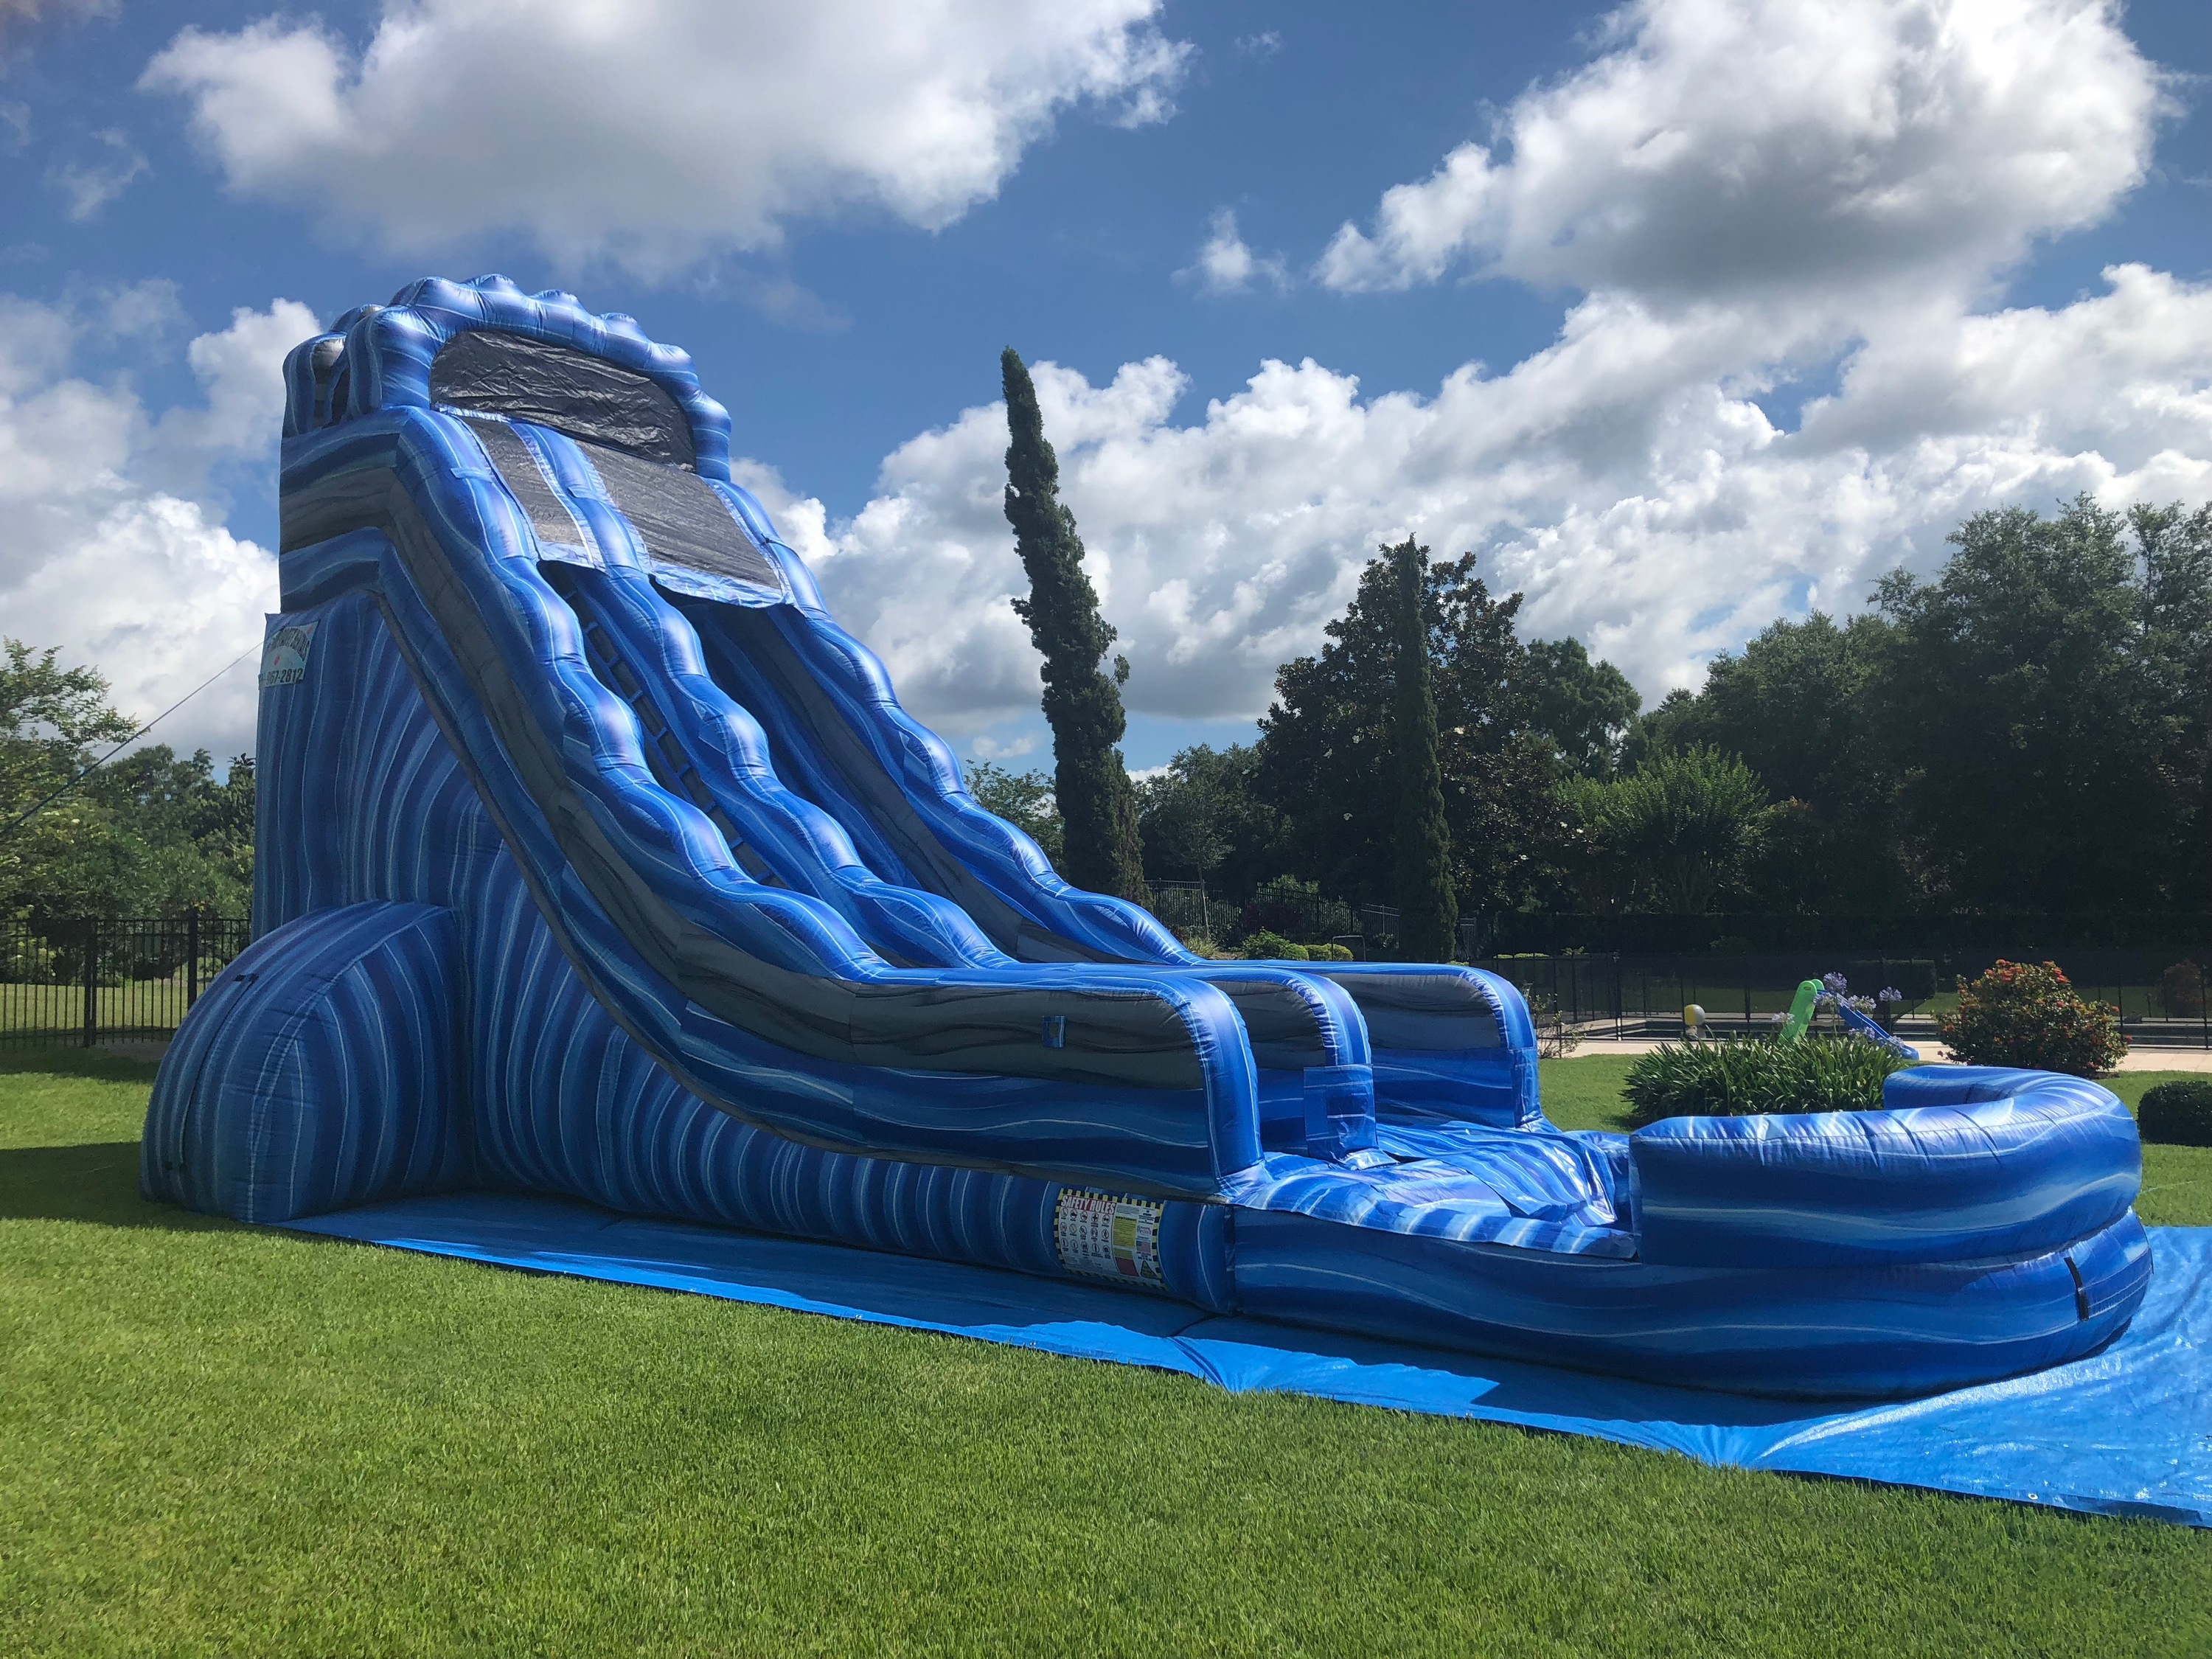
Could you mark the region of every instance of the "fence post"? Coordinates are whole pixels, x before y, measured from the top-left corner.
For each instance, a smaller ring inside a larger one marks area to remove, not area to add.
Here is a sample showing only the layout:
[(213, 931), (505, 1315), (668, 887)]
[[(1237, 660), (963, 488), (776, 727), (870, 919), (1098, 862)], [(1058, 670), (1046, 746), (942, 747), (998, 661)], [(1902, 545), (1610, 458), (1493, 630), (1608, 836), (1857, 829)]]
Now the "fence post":
[(187, 995), (186, 1008), (188, 1012), (196, 1001), (198, 994), (199, 951), (198, 928), (199, 913), (196, 908), (187, 913)]
[(87, 921), (86, 936), (82, 1046), (88, 1049), (95, 1045), (97, 1025), (99, 927), (97, 919)]

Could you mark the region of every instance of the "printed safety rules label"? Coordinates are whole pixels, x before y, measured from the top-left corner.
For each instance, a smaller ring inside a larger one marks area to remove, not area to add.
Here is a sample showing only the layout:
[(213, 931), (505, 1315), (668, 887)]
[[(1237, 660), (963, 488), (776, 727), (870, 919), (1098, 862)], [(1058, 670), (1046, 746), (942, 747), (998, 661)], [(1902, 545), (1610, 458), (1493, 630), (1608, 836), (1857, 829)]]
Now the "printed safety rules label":
[(1127, 1285), (1163, 1285), (1159, 1258), (1159, 1231), (1164, 1206), (1159, 1203), (1088, 1190), (1069, 1189), (1060, 1194), (1055, 1214), (1055, 1246), (1061, 1263), (1069, 1272), (1114, 1280)]

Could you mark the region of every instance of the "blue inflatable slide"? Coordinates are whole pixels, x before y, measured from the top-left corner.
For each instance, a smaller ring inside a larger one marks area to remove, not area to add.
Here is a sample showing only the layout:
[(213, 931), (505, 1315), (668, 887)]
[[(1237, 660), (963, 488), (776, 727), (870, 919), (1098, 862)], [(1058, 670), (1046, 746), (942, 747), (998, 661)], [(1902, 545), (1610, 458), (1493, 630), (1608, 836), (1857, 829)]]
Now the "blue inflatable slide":
[(143, 1149), (148, 1195), (251, 1222), (278, 1223), (410, 1195), (470, 1189), (565, 1195), (605, 1209), (1019, 1270), (1270, 1321), (1674, 1383), (1819, 1399), (1904, 1395), (2031, 1371), (2094, 1352), (2127, 1325), (2150, 1277), (2134, 1121), (2106, 1091), (2069, 1077), (1945, 1066), (1900, 1072), (1879, 1112), (1665, 1121), (1631, 1135), (1561, 1132), (1543, 1118), (1528, 1011), (1509, 983), (1453, 965), (1218, 963), (1194, 957), (1141, 908), (1067, 886), (1024, 835), (978, 807), (945, 746), (903, 712), (877, 658), (828, 616), (810, 573), (728, 471), (730, 420), (678, 351), (651, 343), (631, 319), (494, 278), (420, 281), (291, 353), (282, 481), (282, 613), (270, 620), (259, 708), (256, 941), (198, 1003), (161, 1066)]

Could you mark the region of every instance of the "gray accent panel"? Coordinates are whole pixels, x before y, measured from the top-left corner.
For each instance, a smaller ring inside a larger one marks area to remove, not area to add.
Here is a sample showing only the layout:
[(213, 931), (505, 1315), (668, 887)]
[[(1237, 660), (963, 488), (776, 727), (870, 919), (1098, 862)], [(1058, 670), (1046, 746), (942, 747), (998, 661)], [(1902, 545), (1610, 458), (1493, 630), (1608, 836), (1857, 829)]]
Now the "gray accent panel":
[(540, 424), (659, 464), (690, 467), (696, 457), (689, 419), (670, 394), (647, 376), (574, 349), (495, 330), (468, 330), (450, 339), (432, 360), (428, 384), (431, 400), (456, 409), (480, 410)]
[(1201, 969), (1181, 970), (1209, 981), (1231, 999), (1243, 1024), (1256, 1064), (1266, 1068), (1297, 1070), (1328, 1066), (1334, 1061), (1323, 1045), (1319, 1017), (1313, 1006), (1287, 983), (1259, 980), (1212, 979)]
[(1498, 1015), (1476, 982), (1459, 973), (1402, 974), (1363, 974), (1355, 968), (1312, 963), (1308, 970), (1332, 979), (1352, 996), (1366, 1022), (1371, 1043), (1378, 1049), (1447, 1051), (1504, 1047)]
[(592, 544), (584, 529), (553, 490), (534, 454), (507, 424), (485, 416), (470, 420), (470, 428), (483, 447), (488, 459), (521, 507), (541, 544), (585, 549)]
[(599, 474), (611, 502), (636, 531), (652, 560), (714, 575), (735, 578), (781, 593), (784, 588), (779, 572), (720, 495), (693, 473), (645, 462), (598, 444), (580, 441), (578, 444)]
[[(390, 538), (498, 738), (503, 755), (544, 815), (570, 867), (644, 961), (701, 1008), (728, 1023), (798, 1053), (848, 1064), (1028, 1077), (1066, 1082), (1198, 1091), (1206, 1083), (1192, 1031), (1168, 1001), (1140, 991), (1009, 988), (927, 983), (860, 983), (785, 969), (738, 949), (668, 906), (613, 846), (565, 772), (556, 744), (538, 726), (434, 533), (397, 477), (381, 467), (336, 474), (287, 497), (283, 505), (283, 543), (303, 546), (356, 528), (382, 529)], [(1041, 1028), (1047, 1015), (1066, 1018), (1064, 1048), (1043, 1048)]]

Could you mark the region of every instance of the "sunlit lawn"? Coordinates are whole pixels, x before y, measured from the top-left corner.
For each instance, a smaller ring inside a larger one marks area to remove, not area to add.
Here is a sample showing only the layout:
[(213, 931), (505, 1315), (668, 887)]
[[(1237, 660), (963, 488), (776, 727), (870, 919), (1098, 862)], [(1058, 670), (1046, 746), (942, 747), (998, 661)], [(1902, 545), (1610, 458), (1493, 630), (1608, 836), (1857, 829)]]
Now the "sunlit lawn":
[[(1231, 1396), (1188, 1378), (642, 1289), (519, 1273), (219, 1224), (138, 1200), (135, 1144), (151, 1070), (92, 1055), (0, 1054), (0, 1654), (1042, 1653), (2202, 1655), (2212, 1651), (2212, 1535), (1933, 1494), (1723, 1470), (1598, 1443), (1285, 1396)], [(2212, 1154), (2151, 1148), (2144, 1213), (2151, 1221), (2212, 1223)], [(1546, 1097), (1561, 1122), (1616, 1121), (1621, 1060), (1547, 1062)]]

